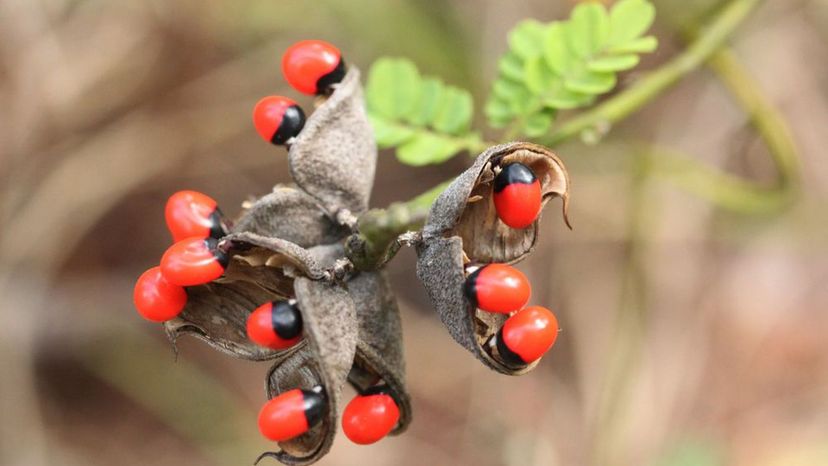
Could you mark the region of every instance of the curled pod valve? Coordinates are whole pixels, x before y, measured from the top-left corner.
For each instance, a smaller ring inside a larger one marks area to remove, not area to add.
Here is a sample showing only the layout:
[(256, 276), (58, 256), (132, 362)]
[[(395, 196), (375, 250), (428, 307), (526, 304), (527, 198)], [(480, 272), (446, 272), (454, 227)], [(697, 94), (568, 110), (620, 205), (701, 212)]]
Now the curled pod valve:
[(467, 277), (464, 289), (466, 296), (474, 306), (485, 311), (501, 313), (509, 313), (522, 308), (529, 300), (531, 293), (531, 287), (528, 280), (524, 274), (514, 267), (504, 264), (487, 264), (474, 271)]
[(269, 96), (260, 100), (254, 108), (253, 117), (255, 127), (260, 136), (266, 141), (276, 145), (284, 145), (289, 140), (299, 134), (305, 123), (305, 115), (301, 108), (293, 100), (280, 96)]
[(497, 334), (493, 335), (493, 342), (503, 362), (511, 366), (520, 367), (531, 363), (541, 358), (555, 343), (559, 330), (557, 319), (551, 311), (541, 306), (529, 306), (509, 317)]
[(299, 436), (305, 433), (321, 421), (327, 407), (326, 397), (322, 386), (316, 386), (312, 390), (296, 389), (285, 392), (269, 400), (260, 410), (258, 421), (260, 431), (264, 437), (274, 441), (285, 441)]
[(177, 192), (168, 199), (165, 208), (165, 216), (166, 222), (175, 242), (191, 237), (198, 237), (205, 238), (210, 237), (218, 239), (224, 236), (227, 232), (223, 222), (222, 214), (217, 205), (216, 201), (204, 194), (194, 191), (186, 190)]
[(297, 306), (287, 301), (273, 301), (256, 308), (247, 319), (246, 328), (250, 340), (264, 347), (278, 350), (290, 348), (302, 339), (302, 319), (301, 314)]
[(310, 95), (322, 95), (328, 93), (332, 85), (341, 82), (346, 73), (345, 64), (339, 50), (331, 44), (320, 40), (305, 40), (296, 43), (287, 49), (282, 58), (282, 68), (284, 76), (290, 85), (300, 92)]

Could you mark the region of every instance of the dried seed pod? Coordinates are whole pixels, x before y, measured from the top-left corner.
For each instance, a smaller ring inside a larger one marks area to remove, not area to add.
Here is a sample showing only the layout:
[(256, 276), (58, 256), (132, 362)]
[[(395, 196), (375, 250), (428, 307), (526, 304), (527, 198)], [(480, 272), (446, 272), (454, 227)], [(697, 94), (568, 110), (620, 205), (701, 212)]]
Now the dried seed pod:
[(310, 389), (318, 384), (324, 387), (327, 400), (327, 410), (321, 423), (299, 437), (279, 443), (281, 451), (264, 453), (258, 458), (272, 457), (285, 464), (292, 465), (305, 465), (313, 463), (323, 456), (331, 447), (338, 423), (338, 408), (341, 397), (341, 391), (350, 370), (357, 344), (358, 332), (354, 304), (347, 292), (338, 284), (298, 277), (294, 281), (295, 296), (303, 315), (305, 337), (307, 342), (271, 368), (266, 381), (266, 388), (269, 399), (293, 388)]
[(531, 251), (536, 242), (538, 221), (524, 229), (514, 229), (501, 222), (498, 218), (493, 199), (493, 180), (502, 165), (518, 162), (530, 167), (540, 182), (543, 204), (554, 197), (562, 197), (564, 220), (568, 223), (567, 214), (569, 190), (568, 174), (561, 160), (551, 151), (545, 147), (529, 143), (516, 142), (492, 147), (479, 155), (474, 164), (452, 182), (433, 204), (423, 231), (424, 238), (457, 236), (462, 239), (464, 252), (472, 261), (480, 263), (513, 263), (519, 261)]
[(343, 80), (328, 99), (309, 117), (305, 126), (290, 147), (288, 156), (291, 175), (298, 186), (321, 202), (331, 215), (335, 216), (343, 210), (359, 213), (367, 209), (371, 189), (373, 184), (377, 152), (372, 130), (365, 111), (365, 105), (359, 80), (359, 71), (352, 65)]
[(540, 181), (544, 205), (551, 197), (560, 196), (563, 201), (563, 214), (566, 221), (569, 182), (567, 172), (560, 159), (544, 147), (527, 143), (511, 143), (490, 148), (478, 157), (474, 165), (452, 182), (434, 203), (423, 231), (423, 240), (418, 246), (417, 274), (424, 285), (437, 311), (453, 338), (489, 367), (504, 374), (517, 375), (530, 371), (537, 363), (519, 367), (509, 366), (500, 359), (495, 349), (486, 343), (502, 326), (509, 315), (482, 311), (475, 308), (464, 293), (466, 263), (516, 263), (531, 253), (537, 238), (537, 222), (524, 229), (511, 229), (498, 219), (493, 200), (493, 181), (501, 165), (516, 162), (529, 166)]
[(248, 232), (267, 237), (274, 237), (289, 241), (303, 247), (333, 243), (344, 237), (348, 232), (329, 218), (316, 199), (293, 186), (277, 185), (272, 192), (258, 199), (242, 214), (233, 227), (233, 232)]
[(355, 304), (359, 329), (359, 334), (354, 365), (349, 376), (349, 381), (361, 394), (378, 383), (384, 384), (400, 410), (400, 419), (390, 434), (395, 435), (404, 432), (411, 420), (411, 410), (410, 399), (405, 386), (405, 365), (403, 356), (401, 323), (396, 299), (384, 271), (377, 272), (362, 272), (352, 278), (348, 283), (348, 291)]
[(198, 286), (186, 288), (188, 299), (187, 304), (179, 316), (163, 324), (173, 345), (180, 335), (191, 335), (204, 341), (214, 348), (236, 357), (254, 360), (265, 360), (277, 358), (284, 352), (264, 348), (250, 341), (246, 334), (246, 321), (250, 313), (263, 302), (294, 298), (294, 280), (298, 277), (309, 277), (317, 280), (327, 276), (313, 253), (290, 242), (274, 238), (266, 238), (250, 233), (229, 234), (219, 245), (225, 247), (230, 258), (228, 267), (223, 276), (212, 282)]

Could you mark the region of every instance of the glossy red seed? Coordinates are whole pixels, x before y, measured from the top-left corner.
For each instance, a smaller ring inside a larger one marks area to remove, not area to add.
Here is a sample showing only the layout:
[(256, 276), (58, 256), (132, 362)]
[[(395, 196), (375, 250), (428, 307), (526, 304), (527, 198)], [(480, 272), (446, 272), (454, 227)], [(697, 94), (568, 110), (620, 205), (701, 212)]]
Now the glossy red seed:
[(388, 435), (397, 423), (400, 416), (399, 409), (391, 396), (387, 394), (374, 394), (370, 395), (357, 395), (346, 407), (342, 415), (342, 425), (343, 431), (348, 438), (355, 443), (362, 445), (374, 443)]
[(185, 307), (187, 300), (187, 294), (183, 287), (171, 284), (162, 276), (160, 267), (153, 267), (142, 274), (136, 282), (133, 297), (135, 306), (141, 316), (148, 320), (156, 322), (164, 322), (177, 316)]
[(201, 238), (195, 237), (185, 239), (174, 244), (165, 252), (161, 260), (160, 269), (165, 279), (172, 284), (183, 286), (192, 286), (204, 284), (214, 280), (222, 275), (227, 264), (227, 258), (224, 253), (216, 249), (216, 240), (212, 238)]
[(557, 338), (559, 330), (557, 319), (551, 311), (541, 306), (530, 306), (521, 310), (506, 320), (501, 331), (503, 343), (510, 351), (519, 356), (522, 361), (528, 364), (541, 358), (554, 344)]
[(305, 94), (312, 95), (325, 93), (325, 89), (320, 89), (319, 84), (321, 79), (339, 71), (341, 59), (341, 53), (336, 47), (329, 43), (319, 40), (305, 40), (296, 43), (287, 49), (282, 58), (282, 68), (285, 78), (293, 88)]
[(283, 393), (267, 402), (260, 411), (258, 418), (258, 426), (263, 436), (274, 441), (282, 441), (290, 439), (305, 433), (310, 428), (305, 412), (305, 402), (302, 390), (294, 389)]
[(283, 144), (293, 137), (297, 136), (305, 124), (305, 115), (299, 106), (291, 99), (280, 96), (269, 96), (260, 100), (256, 105), (253, 112), (254, 125), (259, 135), (266, 141), (275, 144)]
[[(255, 309), (248, 318), (246, 324), (247, 333), (250, 340), (262, 346), (277, 350), (290, 348), (301, 340), (302, 321), (298, 309), (284, 302), (274, 304), (269, 302)], [(295, 336), (285, 338), (285, 334)]]
[(541, 209), (542, 203), (542, 196), (540, 182), (529, 167), (520, 163), (513, 163), (503, 167), (495, 179), (493, 199), (498, 216), (502, 222), (512, 228), (519, 229), (527, 228), (535, 222)]
[(166, 222), (175, 242), (191, 237), (212, 237), (220, 236), (223, 231), (216, 201), (204, 194), (194, 191), (186, 190), (177, 192), (168, 199), (165, 209), (165, 216)]
[(465, 289), (466, 294), (470, 301), (480, 309), (491, 312), (508, 313), (522, 308), (529, 300), (531, 293), (531, 286), (526, 276), (516, 268), (505, 264), (488, 264), (473, 272), (467, 279)]

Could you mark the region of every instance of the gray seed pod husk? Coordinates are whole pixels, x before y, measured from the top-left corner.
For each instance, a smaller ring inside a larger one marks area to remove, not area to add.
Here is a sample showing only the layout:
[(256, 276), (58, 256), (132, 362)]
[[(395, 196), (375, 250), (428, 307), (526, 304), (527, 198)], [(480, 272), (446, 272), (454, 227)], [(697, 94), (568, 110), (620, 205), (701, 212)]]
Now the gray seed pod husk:
[(276, 185), (272, 192), (258, 199), (244, 211), (232, 228), (232, 232), (247, 232), (266, 237), (273, 237), (292, 242), (302, 247), (309, 247), (321, 244), (328, 244), (341, 240), (349, 231), (331, 220), (315, 198), (291, 185)]
[(295, 297), (303, 319), (303, 331), (306, 344), (272, 367), (266, 381), (267, 397), (272, 398), (286, 391), (296, 388), (310, 389), (316, 385), (324, 386), (327, 403), (327, 411), (321, 422), (308, 432), (296, 438), (279, 443), (280, 451), (263, 453), (259, 458), (272, 457), (287, 465), (307, 465), (315, 462), (330, 450), (337, 428), (341, 392), (353, 362), (357, 344), (358, 332), (354, 303), (341, 285), (324, 281), (315, 281), (300, 277), (294, 281)]
[(297, 185), (318, 200), (334, 218), (344, 210), (357, 214), (367, 209), (375, 171), (377, 151), (372, 128), (367, 118), (358, 69), (352, 65), (345, 77), (326, 101), (311, 114), (302, 130), (291, 144), (288, 155), (290, 172)]
[(496, 334), (508, 317), (504, 314), (486, 312), (474, 308), (464, 294), (465, 266), (469, 264), (514, 263), (524, 259), (533, 249), (538, 237), (538, 220), (525, 229), (512, 229), (499, 221), (493, 201), (493, 181), (501, 164), (520, 162), (530, 166), (540, 181), (544, 205), (552, 197), (562, 197), (564, 221), (569, 224), (566, 217), (569, 192), (568, 174), (561, 160), (547, 148), (533, 144), (516, 142), (493, 147), (481, 154), (472, 166), (453, 181), (433, 204), (423, 231), (423, 238), (417, 249), (418, 258), (417, 273), (442, 321), (453, 338), (492, 370), (509, 375), (518, 375), (530, 371), (537, 363), (513, 368), (500, 362), (496, 349), (487, 344), (491, 336)]
[(327, 275), (313, 253), (290, 242), (275, 238), (267, 238), (250, 233), (236, 233), (223, 238), (220, 244), (229, 246), (228, 251), (230, 259), (224, 275), (211, 283), (187, 288), (188, 302), (179, 316), (163, 324), (168, 337), (174, 346), (180, 335), (191, 335), (205, 342), (215, 349), (239, 358), (253, 360), (267, 360), (279, 358), (284, 352), (260, 347), (248, 339), (246, 332), (246, 319), (254, 309), (269, 301), (292, 298), (295, 278), (301, 276), (320, 279)]
[(362, 392), (377, 382), (377, 378), (387, 386), (400, 411), (400, 418), (397, 425), (392, 431), (392, 435), (400, 434), (406, 429), (411, 420), (412, 415), (410, 400), (405, 383), (405, 366), (403, 354), (401, 321), (395, 296), (384, 271), (377, 272), (362, 272), (350, 279), (348, 283), (348, 291), (355, 303), (359, 330), (359, 334), (354, 365), (348, 379), (358, 392)]

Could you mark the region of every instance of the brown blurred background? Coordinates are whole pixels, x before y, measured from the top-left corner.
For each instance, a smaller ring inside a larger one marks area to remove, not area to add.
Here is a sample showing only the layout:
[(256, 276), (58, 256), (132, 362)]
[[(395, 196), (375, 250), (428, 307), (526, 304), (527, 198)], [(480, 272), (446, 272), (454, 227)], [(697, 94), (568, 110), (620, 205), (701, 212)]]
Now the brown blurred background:
[[(509, 29), (523, 17), (547, 21), (566, 16), (573, 1), (421, 0), (357, 1), (179, 0), (5, 0), (0, 3), (0, 319), (0, 465), (245, 465), (270, 446), (255, 428), (267, 365), (233, 360), (193, 340), (182, 341), (177, 363), (159, 328), (140, 319), (131, 305), (133, 280), (156, 262), (170, 241), (162, 218), (166, 196), (181, 188), (209, 192), (230, 214), (250, 195), (265, 194), (274, 183), (288, 181), (285, 151), (262, 143), (251, 126), (250, 111), (257, 98), (270, 94), (296, 96), (279, 74), (280, 53), (295, 40), (320, 37), (340, 45), (348, 62), (366, 70), (379, 55), (407, 55), (425, 72), (470, 89), (480, 110)], [(828, 1), (768, 0), (749, 19), (731, 41), (735, 53), (794, 136), (804, 178), (795, 201), (783, 210), (754, 216), (720, 209), (657, 178), (638, 176), (634, 144), (658, 144), (751, 180), (772, 181), (774, 170), (747, 117), (709, 69), (698, 70), (591, 146), (575, 141), (555, 148), (571, 169), (573, 231), (568, 231), (556, 215), (546, 214), (538, 251), (520, 266), (534, 283), (534, 301), (556, 310), (563, 329), (555, 347), (533, 374), (513, 379), (488, 371), (449, 338), (413, 277), (414, 253), (405, 249), (390, 267), (403, 312), (408, 378), (416, 416), (407, 434), (363, 448), (340, 436), (322, 465), (818, 465), (828, 464), (828, 174), (824, 153), (828, 123)], [(411, 169), (382, 153), (372, 205), (406, 199), (459, 172), (469, 159), (460, 156), (444, 166)], [(686, 46), (678, 29), (698, 21), (717, 1), (656, 0), (659, 48), (638, 70), (654, 69)], [(635, 70), (621, 81), (623, 87), (636, 79)]]

